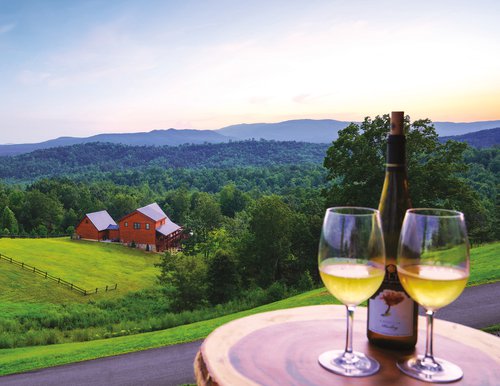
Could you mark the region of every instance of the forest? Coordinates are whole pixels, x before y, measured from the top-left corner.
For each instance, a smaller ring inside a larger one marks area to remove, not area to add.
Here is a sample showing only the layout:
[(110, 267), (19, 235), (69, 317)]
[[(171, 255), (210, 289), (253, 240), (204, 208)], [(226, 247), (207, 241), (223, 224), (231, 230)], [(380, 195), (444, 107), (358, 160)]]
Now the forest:
[(322, 162), (327, 145), (299, 142), (256, 141), (249, 140), (236, 142), (213, 144), (169, 146), (131, 146), (99, 142), (44, 149), (16, 156), (0, 157), (0, 178), (8, 179), (14, 182), (24, 182), (45, 177), (53, 177), (69, 175), (91, 175), (93, 179), (99, 179), (102, 173), (129, 171), (133, 170), (142, 172), (145, 168), (156, 169), (176, 169), (180, 168), (199, 169), (214, 168), (219, 169), (249, 167), (267, 167), (279, 165), (318, 164)]

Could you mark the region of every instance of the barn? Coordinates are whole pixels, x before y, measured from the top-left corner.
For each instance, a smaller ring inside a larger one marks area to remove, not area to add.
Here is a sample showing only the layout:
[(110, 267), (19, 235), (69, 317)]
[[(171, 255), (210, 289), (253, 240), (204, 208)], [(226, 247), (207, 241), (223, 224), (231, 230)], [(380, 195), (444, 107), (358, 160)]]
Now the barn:
[(106, 210), (95, 212), (86, 214), (85, 216), (75, 228), (75, 232), (81, 239), (102, 240), (115, 240), (119, 239), (119, 227)]
[(173, 248), (178, 248), (182, 237), (182, 227), (171, 221), (157, 203), (153, 203), (137, 209), (133, 212), (128, 214), (119, 220), (120, 238), (120, 242), (127, 244), (134, 243), (137, 247), (151, 251), (159, 252)]

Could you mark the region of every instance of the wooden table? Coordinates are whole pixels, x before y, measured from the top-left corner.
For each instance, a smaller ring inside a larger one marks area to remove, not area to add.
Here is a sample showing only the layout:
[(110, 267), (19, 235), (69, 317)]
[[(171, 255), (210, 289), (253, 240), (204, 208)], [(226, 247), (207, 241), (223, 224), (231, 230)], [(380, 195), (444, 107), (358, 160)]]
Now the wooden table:
[[(403, 354), (370, 346), (366, 337), (366, 308), (359, 307), (355, 313), (354, 336), (354, 350), (363, 352), (377, 359), (381, 365), (381, 370), (371, 377), (359, 378), (349, 378), (340, 376), (323, 369), (318, 363), (317, 358), (322, 352), (333, 349), (343, 349), (345, 344), (346, 318), (344, 306), (328, 305), (304, 307), (257, 314), (231, 322), (217, 329), (206, 338), (195, 360), (194, 366), (198, 385), (238, 386), (243, 385), (308, 385), (399, 385), (425, 385), (425, 383), (406, 376), (397, 369), (395, 363)], [(500, 338), (465, 326), (435, 319), (434, 332), (434, 355), (458, 364), (464, 372), (464, 378), (452, 385), (468, 385), (495, 386), (500, 385)], [(423, 353), (425, 344), (425, 317), (419, 317), (419, 341), (415, 352)]]

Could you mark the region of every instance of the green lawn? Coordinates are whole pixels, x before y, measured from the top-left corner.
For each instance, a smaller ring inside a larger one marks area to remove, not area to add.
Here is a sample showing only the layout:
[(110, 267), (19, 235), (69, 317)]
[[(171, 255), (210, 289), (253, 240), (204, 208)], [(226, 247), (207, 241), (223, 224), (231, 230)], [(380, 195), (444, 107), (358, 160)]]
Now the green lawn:
[[(159, 255), (115, 244), (86, 241), (74, 241), (67, 238), (39, 239), (15, 239), (1, 238), (0, 243), (0, 253), (36, 267), (47, 272), (52, 275), (73, 283), (85, 289), (103, 287), (117, 283), (120, 292), (138, 290), (150, 286), (155, 280), (158, 271), (153, 264), (159, 261)], [(19, 285), (19, 291), (13, 292), (13, 300), (29, 296), (22, 293), (23, 289)], [(7, 263), (0, 260), (0, 268), (3, 272)], [(2, 283), (0, 285), (0, 290), (3, 294)], [(36, 280), (44, 280), (38, 276)], [(34, 292), (28, 287), (29, 292)]]
[(471, 249), (471, 274), (467, 285), (475, 285), (495, 282), (500, 280), (500, 242), (487, 244)]
[[(0, 375), (31, 370), (46, 367), (118, 354), (191, 341), (204, 338), (215, 328), (232, 320), (260, 312), (302, 306), (333, 303), (334, 299), (323, 289), (315, 290), (277, 302), (245, 311), (208, 320), (177, 327), (165, 330), (104, 340), (97, 340), (88, 342), (16, 348), (0, 350)], [(500, 268), (498, 262), (498, 257), (500, 250), (500, 242), (474, 248), (471, 253), (472, 269), (469, 285), (475, 285), (500, 280)], [(32, 304), (34, 313), (40, 305)], [(92, 243), (92, 246), (102, 248), (99, 244)], [(89, 245), (84, 243), (77, 243), (71, 245)], [(73, 242), (60, 240), (59, 242), (71, 243)], [(119, 246), (107, 246), (109, 247), (122, 248)]]

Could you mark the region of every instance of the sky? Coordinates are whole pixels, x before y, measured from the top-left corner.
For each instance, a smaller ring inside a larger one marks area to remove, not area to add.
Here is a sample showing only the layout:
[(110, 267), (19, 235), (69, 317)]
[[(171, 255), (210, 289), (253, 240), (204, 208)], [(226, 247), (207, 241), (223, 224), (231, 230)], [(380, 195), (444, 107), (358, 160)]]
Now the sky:
[(435, 121), (465, 122), (500, 119), (500, 0), (415, 1), (257, 0), (160, 0), (86, 0), (0, 0), (0, 143), (36, 142), (62, 136), (87, 136), (100, 133), (147, 131), (170, 128), (216, 129), (237, 123), (276, 122), (291, 119), (333, 119), (354, 121), (402, 109), (414, 119), (429, 118)]

